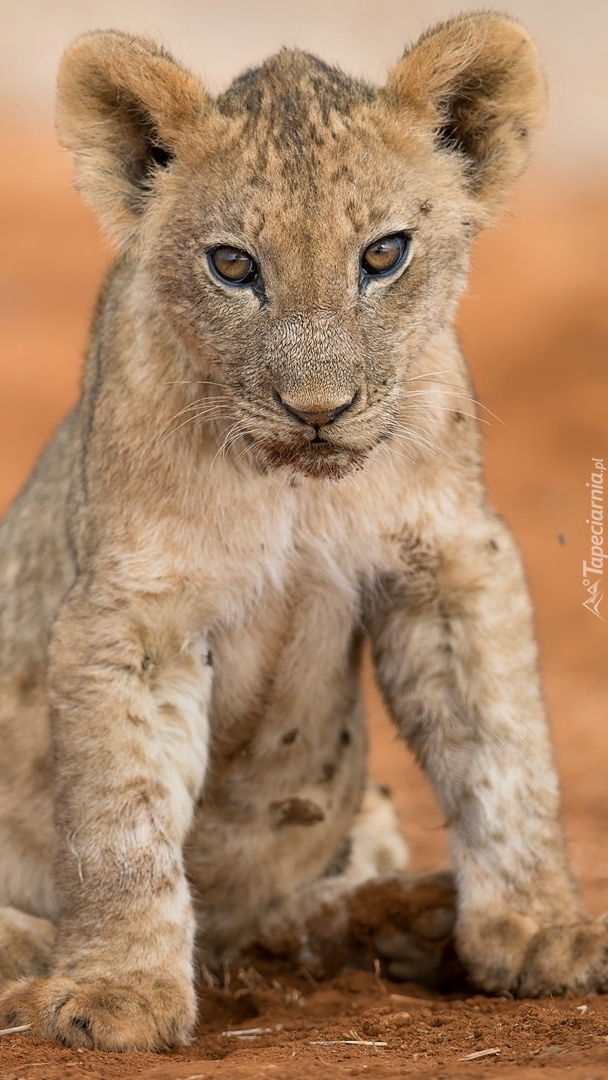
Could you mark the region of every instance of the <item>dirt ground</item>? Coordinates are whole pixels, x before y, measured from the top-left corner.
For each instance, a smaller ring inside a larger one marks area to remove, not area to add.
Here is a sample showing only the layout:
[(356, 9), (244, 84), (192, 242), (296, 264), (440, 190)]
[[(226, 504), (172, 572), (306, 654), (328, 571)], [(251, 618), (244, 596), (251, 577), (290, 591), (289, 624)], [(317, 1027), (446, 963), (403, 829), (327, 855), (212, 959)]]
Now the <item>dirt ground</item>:
[[(608, 458), (608, 193), (598, 177), (564, 186), (538, 171), (526, 184), (504, 226), (485, 236), (476, 247), (470, 292), (462, 307), (460, 329), (481, 402), (500, 418), (485, 426), (487, 475), (492, 501), (512, 526), (523, 548), (536, 607), (546, 694), (563, 782), (564, 812), (574, 866), (593, 913), (608, 908), (608, 596), (600, 609), (606, 623), (583, 608), (582, 559), (588, 556), (588, 483), (592, 457)], [(201, 1022), (192, 1047), (166, 1056), (74, 1052), (21, 1035), (0, 1036), (0, 1080), (79, 1080), (83, 1078), (181, 1080), (260, 1078), (303, 1080), (338, 1076), (516, 1077), (526, 1080), (542, 1068), (545, 1079), (595, 1080), (608, 1075), (608, 996), (519, 1002), (464, 995), (441, 998), (411, 984), (398, 985), (359, 971), (321, 984), (268, 971), (233, 972), (228, 987), (201, 991)], [(109, 252), (101, 246), (92, 218), (69, 187), (69, 168), (46, 134), (20, 130), (7, 119), (0, 126), (3, 150), (0, 160), (0, 509), (14, 496), (48, 436), (74, 400), (89, 315)], [(373, 775), (392, 786), (411, 847), (413, 868), (425, 871), (447, 863), (445, 826), (431, 790), (393, 734), (367, 671)]]

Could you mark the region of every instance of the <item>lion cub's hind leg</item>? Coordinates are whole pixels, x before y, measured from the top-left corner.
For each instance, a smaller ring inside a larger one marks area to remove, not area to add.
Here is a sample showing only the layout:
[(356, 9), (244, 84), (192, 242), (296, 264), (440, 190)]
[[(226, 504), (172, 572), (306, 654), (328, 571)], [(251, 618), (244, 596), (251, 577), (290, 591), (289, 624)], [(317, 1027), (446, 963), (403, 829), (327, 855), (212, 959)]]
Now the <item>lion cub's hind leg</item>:
[(0, 982), (9, 979), (17, 979), (29, 976), (43, 976), (48, 972), (56, 930), (54, 924), (48, 920), (30, 915), (11, 907), (0, 907)]
[(373, 971), (380, 963), (385, 974), (397, 979), (420, 982), (428, 986), (443, 985), (442, 967), (455, 921), (455, 892), (451, 875), (447, 872), (421, 876), (406, 871), (407, 850), (390, 796), (386, 790), (369, 783), (362, 805), (341, 853), (322, 878), (294, 892), (280, 909), (274, 909), (261, 923), (254, 948), (299, 965), (318, 977), (331, 975), (346, 967), (362, 967)]

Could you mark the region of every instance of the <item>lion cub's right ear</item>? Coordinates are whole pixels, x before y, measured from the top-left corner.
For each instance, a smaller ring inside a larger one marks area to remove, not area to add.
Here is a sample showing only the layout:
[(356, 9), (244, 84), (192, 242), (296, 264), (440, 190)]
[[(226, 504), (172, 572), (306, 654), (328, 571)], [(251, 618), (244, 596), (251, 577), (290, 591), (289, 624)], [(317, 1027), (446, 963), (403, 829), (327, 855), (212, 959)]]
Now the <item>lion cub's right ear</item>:
[(214, 103), (199, 81), (151, 41), (118, 32), (110, 31), (86, 34), (75, 41), (64, 54), (58, 77), (57, 124), (61, 144), (74, 153), (77, 185), (83, 197), (97, 212), (103, 225), (120, 244), (126, 242), (135, 232), (148, 202), (153, 196), (158, 175), (187, 144), (188, 137), (204, 116), (215, 111)]

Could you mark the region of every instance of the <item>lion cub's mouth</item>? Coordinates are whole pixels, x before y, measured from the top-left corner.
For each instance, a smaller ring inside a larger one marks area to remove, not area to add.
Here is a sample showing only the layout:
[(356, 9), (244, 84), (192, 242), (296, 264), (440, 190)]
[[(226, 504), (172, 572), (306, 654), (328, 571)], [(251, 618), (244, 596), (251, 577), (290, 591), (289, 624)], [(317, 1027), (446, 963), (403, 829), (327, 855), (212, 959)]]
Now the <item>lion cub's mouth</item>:
[(369, 451), (333, 443), (326, 441), (318, 431), (314, 438), (304, 443), (297, 443), (278, 440), (251, 440), (254, 447), (256, 456), (264, 466), (272, 469), (285, 468), (310, 477), (338, 479), (363, 466)]

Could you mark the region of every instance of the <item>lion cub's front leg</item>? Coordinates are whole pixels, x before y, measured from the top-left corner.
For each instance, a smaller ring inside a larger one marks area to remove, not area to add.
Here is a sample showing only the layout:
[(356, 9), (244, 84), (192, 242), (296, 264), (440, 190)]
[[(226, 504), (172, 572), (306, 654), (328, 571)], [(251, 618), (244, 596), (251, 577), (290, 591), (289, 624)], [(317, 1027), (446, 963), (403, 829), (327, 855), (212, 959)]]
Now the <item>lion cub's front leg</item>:
[(385, 581), (385, 599), (375, 615), (372, 628), (378, 677), (393, 715), (433, 782), (449, 823), (458, 894), (457, 945), (474, 981), (488, 991), (509, 990), (528, 996), (571, 989), (578, 991), (608, 989), (608, 931), (602, 921), (592, 923), (585, 912), (568, 865), (559, 813), (559, 792), (541, 700), (529, 602), (518, 554), (509, 533), (490, 511), (474, 512), (464, 526), (443, 527), (441, 536), (414, 537), (403, 532), (399, 563)]
[(78, 584), (60, 614), (53, 633), (50, 679), (56, 771), (57, 887), (61, 915), (50, 978), (7, 984), (0, 993), (0, 1027), (30, 1022), (33, 1032), (71, 1045), (113, 1050), (165, 1048), (186, 1041), (196, 1016), (192, 981), (193, 916), (182, 864), (181, 847), (190, 824), (193, 804), (202, 784), (207, 760), (207, 715), (212, 675), (206, 646), (186, 639), (173, 612), (164, 611), (159, 603), (123, 605), (97, 604)]

